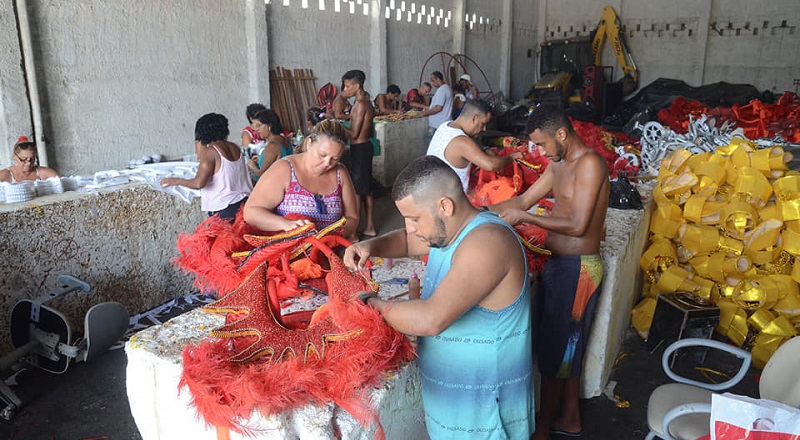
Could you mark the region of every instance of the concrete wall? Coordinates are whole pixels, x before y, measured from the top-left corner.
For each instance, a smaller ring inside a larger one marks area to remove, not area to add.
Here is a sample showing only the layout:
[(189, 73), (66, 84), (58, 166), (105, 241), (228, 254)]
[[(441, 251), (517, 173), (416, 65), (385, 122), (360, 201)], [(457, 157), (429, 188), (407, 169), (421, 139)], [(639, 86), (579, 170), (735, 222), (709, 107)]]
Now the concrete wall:
[[(162, 4), (105, 2), (98, 0), (67, 1), (29, 0), (28, 9), (33, 35), (36, 71), (44, 109), (44, 128), (50, 163), (63, 174), (87, 174), (98, 170), (125, 167), (130, 159), (159, 152), (173, 158), (192, 152), (192, 128), (197, 116), (213, 110), (228, 115), (235, 139), (244, 123), (243, 108), (254, 100), (268, 103), (268, 67), (310, 67), (317, 74), (317, 87), (329, 81), (338, 85), (342, 72), (351, 68), (366, 69), (371, 94), (382, 91), (388, 83), (397, 83), (404, 91), (417, 85), (421, 72), (425, 80), (435, 65), (422, 69), (426, 59), (436, 51), (462, 52), (479, 62), (494, 90), (509, 76), (510, 98), (520, 99), (535, 81), (535, 58), (528, 58), (528, 49), (536, 49), (540, 39), (586, 35), (597, 26), (602, 7), (608, 3), (618, 10), (644, 86), (660, 77), (683, 79), (693, 85), (721, 81), (752, 84), (761, 89), (794, 90), (800, 55), (800, 13), (794, 0), (778, 0), (757, 3), (743, 0), (678, 0), (669, 3), (656, 0), (506, 0), (495, 2), (472, 0), (405, 1), (405, 11), (402, 0), (322, 1), (326, 11), (319, 11), (320, 0), (290, 0), (271, 0), (267, 6), (260, 0), (178, 0)], [(19, 134), (32, 134), (31, 119), (13, 0), (1, 0), (0, 13), (0, 167), (11, 163), (10, 145)], [(448, 25), (427, 22), (431, 7), (452, 15)], [(488, 18), (490, 24), (471, 28), (461, 18), (467, 14)], [(603, 63), (615, 67), (615, 80), (621, 73), (609, 47), (605, 47)], [(510, 55), (503, 61), (503, 31), (510, 32)], [(388, 8), (390, 19), (383, 22), (364, 14), (364, 5), (383, 18)], [(502, 18), (505, 1), (513, 3), (512, 20)], [(376, 20), (385, 30), (374, 33)]]
[[(438, 70), (444, 72), (446, 64), (450, 61), (449, 57), (437, 56), (429, 60), (431, 56), (439, 52), (455, 52), (453, 28), (454, 1), (450, 0), (425, 2), (425, 14), (421, 14), (421, 2), (406, 2), (406, 11), (400, 11), (400, 20), (397, 20), (400, 0), (396, 0), (396, 9), (390, 11), (391, 16), (387, 23), (387, 48), (388, 82), (397, 84), (404, 93), (420, 85), (420, 74), (423, 82), (430, 82), (430, 72)], [(412, 21), (407, 20), (413, 3), (416, 13), (411, 15)], [(438, 25), (435, 21), (442, 13)], [(446, 21), (449, 12), (451, 19)]]
[[(316, 78), (316, 89), (331, 81), (338, 89), (341, 84), (341, 77), (347, 70), (360, 69), (366, 72), (369, 80), (369, 51), (370, 45), (369, 16), (364, 14), (363, 6), (350, 1), (354, 8), (351, 14), (350, 4), (339, 1), (327, 0), (323, 1), (326, 10), (319, 10), (320, 0), (307, 0), (308, 7), (304, 9), (302, 0), (293, 0), (286, 6), (282, 0), (272, 0), (266, 7), (267, 11), (270, 67), (299, 68), (311, 68)], [(335, 8), (338, 2), (340, 9), (338, 13)], [(372, 5), (365, 1), (369, 9)], [(367, 87), (368, 92), (375, 94)]]
[[(545, 11), (543, 36), (548, 39), (586, 35), (597, 26), (604, 4), (612, 5), (619, 15), (634, 59), (640, 71), (640, 85), (645, 86), (659, 77), (681, 79), (694, 86), (721, 81), (752, 84), (761, 90), (795, 91), (793, 80), (800, 77), (797, 60), (800, 56), (800, 13), (795, 0), (778, 0), (770, 2), (750, 2), (743, 0), (677, 0), (673, 2), (663, 2), (656, 0), (599, 1), (577, 0), (540, 0), (540, 11)], [(606, 44), (603, 55), (603, 64), (615, 67), (614, 79), (619, 79), (621, 72), (610, 47)]]
[(473, 82), (482, 94), (491, 90), (495, 93), (499, 91), (504, 67), (501, 67), (503, 46), (501, 31), (511, 24), (503, 22), (502, 15), (501, 1), (493, 2), (487, 2), (479, 0), (467, 0), (466, 14), (469, 18), (465, 26), (465, 54), (479, 66), (480, 70), (469, 62), (465, 63), (467, 71), (470, 75)]
[[(98, 170), (124, 168), (130, 159), (159, 152), (172, 159), (193, 152), (193, 131), (195, 119), (207, 112), (219, 112), (228, 116), (235, 139), (245, 123), (243, 110), (249, 102), (268, 99), (266, 44), (266, 27), (263, 2), (255, 1), (178, 0), (162, 4), (149, 2), (130, 3), (89, 0), (74, 2), (30, 0), (28, 9), (33, 34), (36, 68), (44, 113), (43, 118), (50, 165), (63, 174), (89, 174)], [(2, 27), (3, 48), (18, 47), (15, 27)], [(252, 72), (263, 72), (258, 78), (252, 78)], [(18, 92), (19, 86), (11, 86), (11, 90)]]
[(0, 166), (10, 164), (13, 144), (20, 135), (30, 136), (32, 132), (32, 124), (26, 90), (25, 80), (22, 66), (22, 57), (18, 35), (18, 28), (12, 0), (2, 0), (0, 4)]
[[(177, 256), (176, 239), (180, 233), (193, 231), (207, 216), (200, 210), (198, 197), (188, 204), (169, 194), (153, 190), (143, 184), (131, 184), (94, 193), (68, 192), (34, 199), (33, 203), (0, 205), (0, 280), (0, 328), (7, 329), (10, 312), (18, 300), (36, 298), (54, 289), (59, 274), (70, 274), (90, 284), (93, 288), (90, 293), (74, 292), (46, 304), (61, 312), (70, 320), (74, 333), (83, 334), (83, 318), (89, 307), (104, 301), (121, 302), (131, 315), (148, 310), (192, 290), (193, 277), (183, 274), (170, 261)], [(6, 353), (11, 347), (8, 332), (4, 331), (0, 333), (0, 353)]]
[(513, 13), (510, 66), (510, 89), (509, 97), (514, 100), (525, 97), (530, 89), (535, 83), (537, 75), (536, 53), (538, 49), (536, 34), (537, 19), (536, 14), (536, 7), (537, 1), (521, 0), (514, 0), (513, 5)]

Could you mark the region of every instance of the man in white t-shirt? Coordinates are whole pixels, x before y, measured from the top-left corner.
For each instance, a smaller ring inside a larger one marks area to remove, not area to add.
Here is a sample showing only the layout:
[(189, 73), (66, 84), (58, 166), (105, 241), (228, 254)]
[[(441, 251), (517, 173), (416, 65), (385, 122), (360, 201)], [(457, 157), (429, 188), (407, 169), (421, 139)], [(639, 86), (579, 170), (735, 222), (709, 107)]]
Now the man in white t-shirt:
[(452, 168), (460, 178), (464, 191), (467, 192), (471, 169), (473, 164), (482, 169), (489, 171), (499, 172), (516, 159), (521, 157), (522, 153), (515, 153), (510, 156), (500, 157), (483, 151), (479, 145), (471, 138), (485, 130), (487, 124), (491, 118), (491, 114), (485, 102), (478, 100), (468, 100), (456, 120), (446, 123), (442, 123), (436, 130), (431, 140), (426, 155), (432, 155), (440, 158)]
[(434, 71), (431, 75), (430, 79), (433, 86), (438, 87), (430, 103), (429, 108), (421, 113), (422, 116), (428, 116), (429, 130), (429, 135), (432, 135), (439, 125), (452, 119), (451, 118), (453, 103), (453, 94), (449, 85), (444, 82), (444, 78), (442, 72), (438, 71)]

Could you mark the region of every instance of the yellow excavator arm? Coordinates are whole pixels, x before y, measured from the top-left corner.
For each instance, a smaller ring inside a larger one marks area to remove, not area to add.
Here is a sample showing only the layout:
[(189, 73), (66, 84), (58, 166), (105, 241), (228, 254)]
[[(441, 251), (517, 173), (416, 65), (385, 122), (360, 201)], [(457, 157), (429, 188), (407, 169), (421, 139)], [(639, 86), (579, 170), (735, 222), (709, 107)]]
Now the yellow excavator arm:
[(629, 77), (628, 82), (632, 79), (634, 91), (638, 86), (639, 72), (634, 63), (631, 54), (623, 40), (620, 34), (620, 21), (614, 9), (610, 6), (605, 6), (601, 15), (601, 19), (591, 44), (591, 55), (595, 66), (602, 66), (601, 59), (603, 46), (606, 36), (608, 38), (625, 77)]

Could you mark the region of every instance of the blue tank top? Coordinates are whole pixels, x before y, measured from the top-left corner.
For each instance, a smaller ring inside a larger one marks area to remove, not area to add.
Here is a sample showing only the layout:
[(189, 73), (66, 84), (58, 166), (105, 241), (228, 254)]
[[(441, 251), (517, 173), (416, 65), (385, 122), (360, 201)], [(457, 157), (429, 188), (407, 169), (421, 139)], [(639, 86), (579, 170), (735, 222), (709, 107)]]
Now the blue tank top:
[[(496, 311), (477, 306), (472, 308), (439, 335), (419, 338), (419, 363), (422, 376), (422, 392), (428, 432), (432, 439), (527, 439), (534, 430), (534, 410), (532, 372), (532, 337), (531, 330), (529, 280), (526, 273), (523, 287), (516, 301), (504, 309)], [(512, 229), (494, 213), (482, 212), (473, 219), (449, 246), (430, 250), (421, 297), (425, 299), (429, 298), (450, 269), (453, 254), (464, 238), (476, 227), (489, 223), (500, 224)], [(520, 253), (525, 254), (520, 242)]]

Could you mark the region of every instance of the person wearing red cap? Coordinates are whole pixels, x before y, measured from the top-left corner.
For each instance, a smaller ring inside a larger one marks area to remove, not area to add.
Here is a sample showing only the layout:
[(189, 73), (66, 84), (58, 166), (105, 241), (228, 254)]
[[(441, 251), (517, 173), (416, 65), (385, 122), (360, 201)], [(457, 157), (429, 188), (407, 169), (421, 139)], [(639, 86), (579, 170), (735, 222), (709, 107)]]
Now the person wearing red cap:
[(20, 136), (14, 146), (12, 159), (15, 163), (7, 168), (0, 170), (0, 182), (7, 182), (14, 183), (22, 181), (28, 181), (44, 179), (52, 177), (60, 177), (58, 173), (53, 169), (48, 167), (40, 166), (38, 160), (38, 152), (35, 142), (31, 141), (25, 136)]

